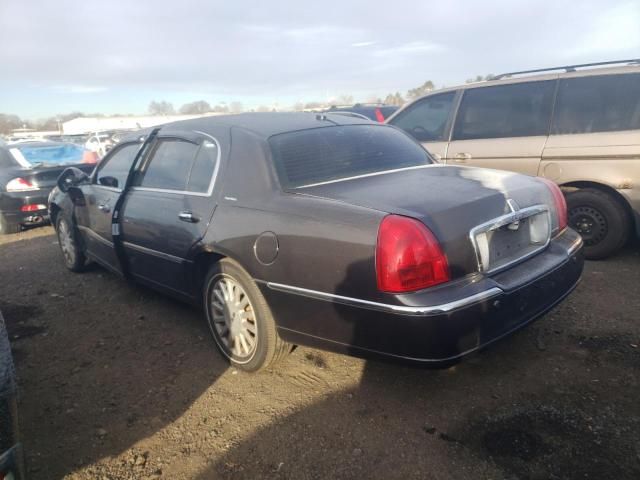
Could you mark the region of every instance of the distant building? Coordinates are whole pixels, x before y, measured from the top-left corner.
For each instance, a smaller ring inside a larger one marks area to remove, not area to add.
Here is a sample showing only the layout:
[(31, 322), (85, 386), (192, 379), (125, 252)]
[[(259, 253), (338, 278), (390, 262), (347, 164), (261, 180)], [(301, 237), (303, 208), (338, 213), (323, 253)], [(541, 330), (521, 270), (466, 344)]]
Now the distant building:
[(181, 120), (184, 120), (206, 116), (221, 115), (213, 112), (212, 113), (192, 115), (169, 115), (139, 116), (105, 117), (79, 117), (62, 123), (62, 133), (66, 135), (74, 135), (105, 131), (118, 130), (133, 130), (150, 127)]

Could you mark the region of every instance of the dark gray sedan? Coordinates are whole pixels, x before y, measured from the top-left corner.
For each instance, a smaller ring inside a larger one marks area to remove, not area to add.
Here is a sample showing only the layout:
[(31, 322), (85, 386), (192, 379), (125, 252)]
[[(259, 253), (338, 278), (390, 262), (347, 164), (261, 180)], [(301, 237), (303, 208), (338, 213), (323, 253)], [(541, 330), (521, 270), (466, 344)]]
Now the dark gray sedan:
[(437, 164), (419, 144), (397, 128), (341, 115), (269, 114), (212, 117), (173, 123), (122, 141), (103, 159), (91, 176), (68, 168), (50, 197), (49, 207), (67, 268), (78, 272), (91, 260), (117, 273), (186, 300), (203, 305), (210, 330), (219, 349), (234, 365), (250, 372), (266, 367), (300, 344), (361, 356), (413, 361), (425, 365), (448, 365), (533, 321), (564, 299), (575, 287), (583, 270), (582, 239), (567, 226), (565, 199), (554, 183), (513, 173)]

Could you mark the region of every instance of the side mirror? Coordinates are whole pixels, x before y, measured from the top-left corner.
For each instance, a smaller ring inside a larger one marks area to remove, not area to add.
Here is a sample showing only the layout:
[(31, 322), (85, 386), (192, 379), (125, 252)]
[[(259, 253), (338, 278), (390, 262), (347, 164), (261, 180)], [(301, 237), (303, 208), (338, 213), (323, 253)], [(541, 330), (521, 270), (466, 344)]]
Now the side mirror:
[(89, 179), (88, 175), (79, 169), (74, 167), (66, 168), (58, 178), (57, 183), (58, 188), (63, 192), (68, 192), (71, 187), (77, 186), (83, 183), (88, 183)]
[(103, 176), (98, 179), (99, 184), (105, 186), (114, 188), (118, 188), (119, 187), (118, 183), (118, 179), (112, 176)]

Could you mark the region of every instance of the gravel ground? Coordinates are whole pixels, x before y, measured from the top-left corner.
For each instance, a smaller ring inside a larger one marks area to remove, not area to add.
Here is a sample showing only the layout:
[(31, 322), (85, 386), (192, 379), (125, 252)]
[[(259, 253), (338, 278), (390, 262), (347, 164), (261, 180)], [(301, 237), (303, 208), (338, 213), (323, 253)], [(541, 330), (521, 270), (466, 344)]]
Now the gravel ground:
[(640, 258), (637, 245), (608, 261), (587, 263), (582, 284), (561, 306), (528, 328), (450, 370), (425, 370), (357, 359), (300, 347), (277, 370), (252, 376), (229, 368), (215, 348), (199, 311), (122, 280), (97, 267), (79, 276), (64, 270), (52, 228), (46, 227), (0, 238), (0, 307), (8, 323), (19, 377), (21, 426), (31, 479), (309, 479), (343, 478), (514, 479), (639, 479), (640, 475)]

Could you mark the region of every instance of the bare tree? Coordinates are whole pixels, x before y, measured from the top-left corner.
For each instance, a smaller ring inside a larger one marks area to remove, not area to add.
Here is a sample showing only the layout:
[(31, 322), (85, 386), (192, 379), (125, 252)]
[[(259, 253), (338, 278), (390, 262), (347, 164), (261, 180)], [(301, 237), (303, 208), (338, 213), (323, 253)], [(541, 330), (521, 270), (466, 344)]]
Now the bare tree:
[(150, 102), (148, 109), (149, 114), (154, 115), (167, 115), (174, 114), (175, 110), (173, 106), (170, 102), (164, 101), (154, 101), (156, 100)]
[(349, 105), (353, 104), (354, 100), (354, 96), (347, 94), (343, 94), (337, 97), (337, 103), (340, 105)]
[(435, 85), (431, 80), (427, 80), (424, 84), (418, 87), (411, 89), (407, 92), (407, 96), (409, 100), (412, 100), (418, 98), (435, 89)]
[(209, 103), (203, 100), (199, 100), (190, 103), (184, 104), (179, 110), (181, 114), (203, 114), (212, 111), (212, 109)]
[(234, 101), (230, 103), (229, 108), (230, 112), (235, 113), (239, 113), (243, 112), (243, 104), (238, 101)]

